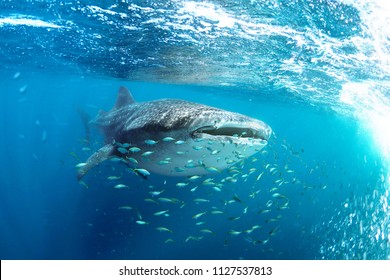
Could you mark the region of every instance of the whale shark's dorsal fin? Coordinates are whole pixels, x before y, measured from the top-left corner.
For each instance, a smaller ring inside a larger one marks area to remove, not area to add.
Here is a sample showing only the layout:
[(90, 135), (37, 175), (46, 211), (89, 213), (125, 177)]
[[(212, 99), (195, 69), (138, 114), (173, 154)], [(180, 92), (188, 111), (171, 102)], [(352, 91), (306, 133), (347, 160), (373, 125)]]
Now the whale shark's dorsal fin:
[(135, 103), (135, 101), (132, 95), (128, 89), (126, 87), (122, 86), (119, 88), (117, 100), (114, 108), (117, 109), (121, 108), (121, 107)]

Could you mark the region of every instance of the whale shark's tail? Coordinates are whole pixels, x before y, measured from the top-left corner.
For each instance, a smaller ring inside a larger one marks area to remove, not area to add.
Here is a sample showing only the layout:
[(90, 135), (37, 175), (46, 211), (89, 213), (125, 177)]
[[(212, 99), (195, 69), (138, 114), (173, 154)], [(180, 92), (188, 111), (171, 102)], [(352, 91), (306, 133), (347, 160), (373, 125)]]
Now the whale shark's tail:
[[(77, 178), (80, 181), (85, 174), (91, 169), (112, 156), (115, 150), (114, 146), (112, 144), (111, 137), (107, 137), (106, 142), (107, 144), (89, 157), (85, 163), (81, 163), (78, 167)], [(135, 101), (129, 90), (126, 87), (122, 86), (119, 89), (116, 103), (111, 111), (107, 112), (100, 110), (97, 118), (102, 117), (114, 110), (117, 110), (124, 106), (135, 103)], [(91, 118), (87, 112), (80, 107), (77, 107), (77, 110), (82, 122), (85, 129), (86, 137), (86, 142), (90, 144), (90, 126), (93, 121), (91, 123)], [(109, 131), (104, 131), (105, 136), (109, 135)]]
[(89, 125), (91, 118), (87, 112), (83, 109), (81, 107), (77, 106), (77, 111), (82, 121), (85, 131), (86, 136), (85, 137), (87, 143), (89, 144), (90, 142), (90, 125)]

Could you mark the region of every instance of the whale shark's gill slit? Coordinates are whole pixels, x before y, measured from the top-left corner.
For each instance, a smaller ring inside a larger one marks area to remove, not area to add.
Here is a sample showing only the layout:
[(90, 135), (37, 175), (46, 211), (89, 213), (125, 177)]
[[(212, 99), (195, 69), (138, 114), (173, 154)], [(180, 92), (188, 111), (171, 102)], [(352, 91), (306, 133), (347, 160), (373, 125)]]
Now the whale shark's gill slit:
[(196, 130), (192, 133), (194, 137), (195, 136), (201, 134), (206, 134), (214, 136), (227, 136), (234, 137), (251, 138), (256, 139), (267, 140), (267, 138), (263, 135), (257, 131), (246, 127), (224, 126), (222, 127), (206, 126), (200, 128)]

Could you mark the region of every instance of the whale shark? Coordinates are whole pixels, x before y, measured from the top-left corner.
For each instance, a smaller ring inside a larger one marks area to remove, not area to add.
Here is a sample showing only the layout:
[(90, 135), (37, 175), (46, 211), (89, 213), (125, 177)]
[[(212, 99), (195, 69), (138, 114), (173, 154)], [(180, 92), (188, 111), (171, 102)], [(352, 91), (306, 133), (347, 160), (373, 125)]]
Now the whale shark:
[(271, 127), (264, 122), (241, 114), (201, 104), (178, 99), (162, 99), (144, 102), (136, 102), (129, 90), (123, 86), (119, 88), (117, 100), (113, 108), (108, 112), (100, 111), (96, 117), (90, 121), (90, 125), (98, 127), (105, 136), (105, 145), (89, 157), (86, 162), (78, 165), (78, 181), (93, 168), (106, 160), (115, 158), (125, 163), (137, 174), (145, 178), (152, 173), (156, 173), (168, 176), (193, 176), (219, 172), (261, 151), (267, 144), (272, 132)]

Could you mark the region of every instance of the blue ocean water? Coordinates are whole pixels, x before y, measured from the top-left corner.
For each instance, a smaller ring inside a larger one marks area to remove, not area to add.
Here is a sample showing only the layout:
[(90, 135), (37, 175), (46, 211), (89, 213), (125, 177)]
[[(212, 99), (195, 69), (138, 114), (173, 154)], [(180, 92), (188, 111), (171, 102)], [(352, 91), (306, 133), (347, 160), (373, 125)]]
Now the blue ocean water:
[[(0, 2), (0, 127), (1, 131), (0, 192), (0, 259), (390, 259), (389, 165), (390, 161), (390, 53), (388, 24), (390, 8), (386, 1), (313, 0), (225, 1), (51, 1), (8, 0)], [(266, 148), (260, 153), (238, 164), (234, 182), (225, 179), (234, 176), (228, 171), (207, 175), (193, 183), (189, 179), (152, 174), (146, 181), (117, 162), (108, 161), (95, 168), (80, 183), (76, 181), (77, 165), (85, 160), (105, 142), (99, 130), (92, 130), (90, 143), (85, 142), (85, 131), (78, 113), (80, 107), (94, 117), (100, 109), (109, 110), (115, 102), (117, 92), (120, 85), (128, 86), (137, 101), (147, 101), (162, 98), (180, 98), (241, 113), (264, 121), (271, 126), (274, 132)], [(203, 182), (208, 179), (218, 184), (218, 189)], [(127, 184), (130, 188), (114, 189), (117, 183)], [(163, 202), (159, 197), (174, 198), (175, 203)], [(160, 211), (167, 211), (165, 215), (153, 215)], [(156, 230), (160, 226), (169, 230)], [(176, 185), (185, 182), (184, 188)]]

